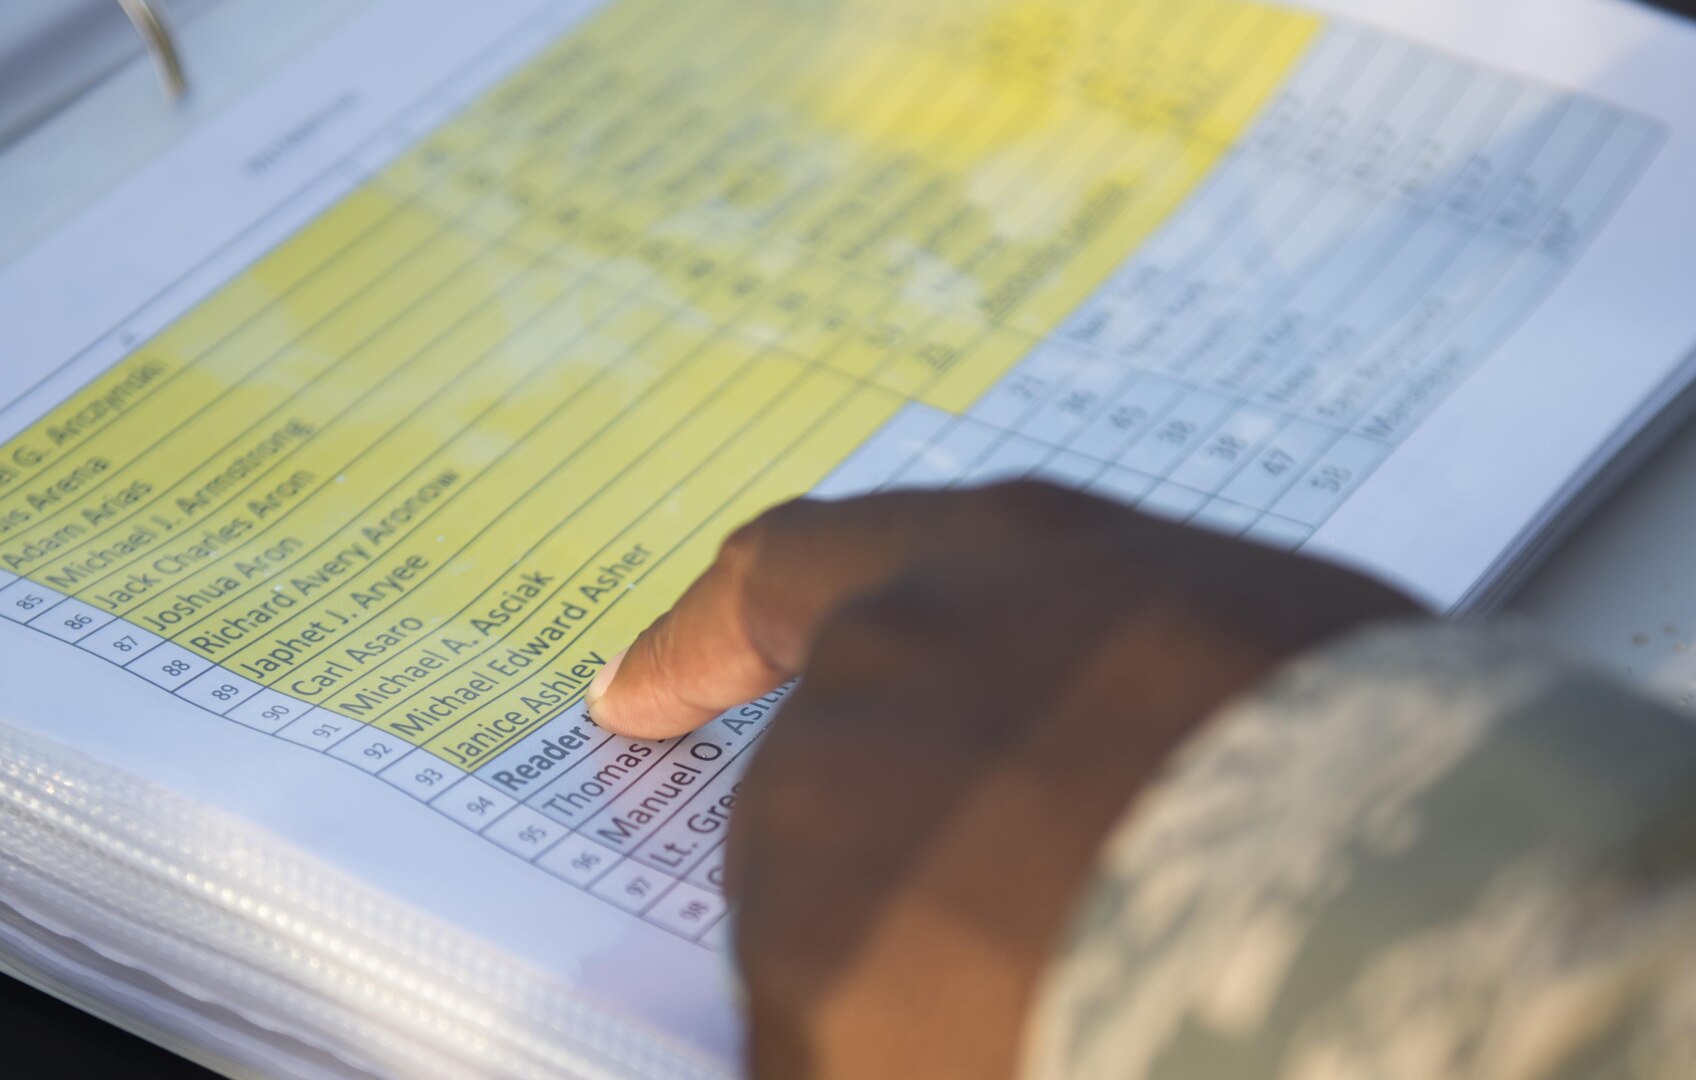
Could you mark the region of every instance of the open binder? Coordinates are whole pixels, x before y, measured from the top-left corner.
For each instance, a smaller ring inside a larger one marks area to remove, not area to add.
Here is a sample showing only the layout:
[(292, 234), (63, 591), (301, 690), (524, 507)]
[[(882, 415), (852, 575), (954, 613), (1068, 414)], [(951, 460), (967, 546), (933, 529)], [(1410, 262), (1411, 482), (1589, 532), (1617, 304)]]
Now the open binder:
[[(162, 9), (150, 0), (124, 0), (120, 3), (93, 3), (54, 5), (19, 5), (0, 16), (0, 40), (8, 43), (0, 81), (0, 145), (52, 115), (60, 106), (78, 97), (115, 68), (128, 62), (136, 51), (145, 50), (153, 59), (166, 100), (174, 100), (186, 90), (186, 83), (175, 35)], [(191, 12), (205, 5), (190, 3), (184, 6)], [(129, 33), (118, 24), (128, 21)]]
[(1696, 376), (1696, 210), (1687, 193), (1696, 158), (1696, 32), (1616, 0), (1265, 4), (1241, 0), (997, 4), (786, 0), (379, 0), (355, 9), (320, 3), (209, 6), (177, 24), (193, 91), (173, 113), (140, 59), (0, 149), (0, 197), (46, 209), (0, 226), (0, 957), (35, 982), (225, 1071), (294, 1076), (719, 1076), (740, 1063), (719, 824), (782, 694), (731, 712), (690, 737), (647, 745), (600, 732), (581, 707), (592, 674), (691, 579), (730, 528), (780, 498), (1040, 476), (1203, 527), (1364, 567), (1455, 613), (1486, 610), (1585, 507), (1684, 414)]

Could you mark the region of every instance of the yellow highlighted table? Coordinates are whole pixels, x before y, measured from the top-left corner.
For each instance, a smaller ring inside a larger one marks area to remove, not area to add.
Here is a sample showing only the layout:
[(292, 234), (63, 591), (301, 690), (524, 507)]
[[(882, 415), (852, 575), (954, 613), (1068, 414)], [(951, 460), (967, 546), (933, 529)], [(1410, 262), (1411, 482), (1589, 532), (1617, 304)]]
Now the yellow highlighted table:
[(0, 567), (61, 598), (114, 649), (155, 658), (147, 676), (171, 689), (192, 682), (219, 711), (261, 701), (280, 723), (313, 706), (340, 735), (355, 723), (470, 772), (567, 711), (597, 669), (708, 563), (722, 535), (765, 506), (806, 491), (910, 402), (961, 413), (1177, 209), (1281, 86), (1318, 29), (1311, 17), (1236, 0), (900, 4), (629, 0), (608, 7), (5, 447), (0, 481)]

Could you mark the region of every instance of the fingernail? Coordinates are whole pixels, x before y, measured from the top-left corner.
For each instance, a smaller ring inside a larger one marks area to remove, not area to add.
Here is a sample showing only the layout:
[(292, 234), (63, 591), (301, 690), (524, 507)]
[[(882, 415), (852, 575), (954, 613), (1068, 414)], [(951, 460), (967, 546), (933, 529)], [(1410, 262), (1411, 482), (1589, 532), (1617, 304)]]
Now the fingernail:
[(611, 686), (628, 652), (628, 648), (619, 652), (609, 659), (604, 667), (597, 674), (585, 692), (585, 703), (592, 715), (595, 707)]

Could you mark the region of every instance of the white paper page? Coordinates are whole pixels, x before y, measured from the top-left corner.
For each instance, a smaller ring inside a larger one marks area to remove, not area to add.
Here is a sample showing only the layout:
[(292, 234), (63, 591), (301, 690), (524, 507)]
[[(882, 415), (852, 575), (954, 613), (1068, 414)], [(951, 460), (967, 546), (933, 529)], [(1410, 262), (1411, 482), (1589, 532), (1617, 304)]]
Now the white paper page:
[[(51, 403), (125, 352), (124, 336), (145, 337), (342, 196), (369, 167), (344, 161), (355, 150), (379, 161), (393, 154), (591, 13), (592, 5), (513, 2), (478, 6), (436, 4), (429, 18), (414, 18), (411, 3), (381, 6), (306, 56), (299, 65), (204, 128), (190, 145), (154, 164), (27, 259), (0, 270), (7, 322), (0, 393), (11, 406), (0, 420), (7, 437), (32, 421), (36, 402)], [(736, 1031), (717, 937), (704, 945), (653, 920), (633, 919), (623, 908), (537, 869), (507, 850), (517, 841), (460, 825), (477, 800), (459, 791), (427, 808), (417, 783), (401, 793), (405, 767), (374, 778), (362, 746), (345, 744), (335, 758), (186, 704), (185, 695), (137, 684), (135, 674), (89, 650), (64, 647), (75, 632), (61, 617), (59, 640), (0, 618), (0, 684), (5, 686), (4, 719), (268, 826), (307, 850), (548, 971), (618, 1014), (649, 1023), (720, 1061), (735, 1059)], [(89, 350), (88, 320), (120, 321), (128, 328), (99, 336), (115, 353)], [(70, 278), (37, 278), (42, 258), (57, 263)], [(184, 176), (198, 177), (192, 202), (174, 200)], [(299, 150), (254, 169), (251, 164), (284, 144)], [(160, 323), (136, 322), (144, 302)], [(266, 703), (250, 701), (243, 715), (264, 713)], [(318, 730), (311, 718), (291, 734)], [(173, 213), (135, 212), (172, 204)]]
[[(1401, 4), (1379, 1), (1324, 5), (1501, 71), (1555, 88), (1574, 89), (1661, 128), (1653, 159), (1567, 272), (1552, 277), (1534, 316), (1504, 336), (1486, 364), (1477, 367), (1321, 529), (1309, 550), (1349, 558), (1397, 578), (1443, 607), (1465, 599), (1500, 553), (1574, 475), (1600, 464), (1595, 456), (1617, 423), (1641, 401), (1665, 399), (1687, 384), (1696, 358), (1696, 331), (1688, 286), (1696, 277), (1696, 83), (1696, 24), (1626, 3), (1555, 2)], [(1617, 153), (1622, 133), (1616, 128), (1602, 153)]]
[(659, 748), (608, 739), (581, 716), (580, 692), (599, 665), (691, 578), (734, 524), (787, 494), (1045, 475), (1209, 526), (1363, 563), (1446, 605), (1457, 601), (1569, 477), (1679, 371), (1696, 326), (1676, 287), (1696, 273), (1693, 173), (1696, 40), (1668, 22), (1607, 3), (1508, 3), (1486, 20), (1463, 4), (1328, 6), (1326, 15), (1232, 3), (989, 6), (702, 4), (660, 19), (644, 4), (380, 4), (0, 274), (0, 668), (10, 720), (239, 814), (726, 1061), (735, 1056), (716, 862), (735, 783), (775, 698)]

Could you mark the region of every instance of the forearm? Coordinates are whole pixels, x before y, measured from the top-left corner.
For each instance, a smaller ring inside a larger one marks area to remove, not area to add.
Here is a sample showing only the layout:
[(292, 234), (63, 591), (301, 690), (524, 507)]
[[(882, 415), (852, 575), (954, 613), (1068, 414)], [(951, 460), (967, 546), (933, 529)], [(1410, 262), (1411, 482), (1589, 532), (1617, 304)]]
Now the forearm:
[(1691, 1038), (1696, 1022), (1696, 782), (1696, 727), (1587, 674), (1573, 674), (1515, 635), (1441, 628), (1373, 631), (1294, 664), (1260, 692), (1225, 711), (1174, 760), (1164, 779), (1138, 799), (1107, 846), (1067, 944), (1049, 974), (1026, 1040), (1029, 1077), (1100, 1076), (1557, 1076), (1585, 1054), (1626, 1054), (1624, 1046)]

